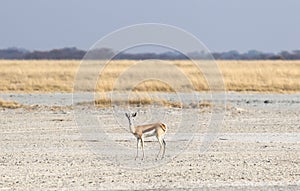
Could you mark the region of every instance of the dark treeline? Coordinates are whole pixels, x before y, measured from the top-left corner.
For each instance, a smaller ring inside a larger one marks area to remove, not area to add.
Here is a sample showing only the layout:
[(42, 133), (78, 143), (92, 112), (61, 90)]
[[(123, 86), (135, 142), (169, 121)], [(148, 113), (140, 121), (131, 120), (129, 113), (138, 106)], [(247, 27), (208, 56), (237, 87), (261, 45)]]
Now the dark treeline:
[[(109, 58), (116, 59), (126, 59), (141, 60), (150, 59), (173, 60), (182, 60), (191, 58), (194, 59), (207, 59), (212, 57), (204, 52), (192, 52), (185, 55), (181, 54), (177, 52), (151, 53), (121, 53), (112, 58), (114, 51), (108, 48), (96, 49), (87, 53), (85, 50), (81, 50), (73, 47), (74, 48), (69, 48), (55, 49), (47, 51), (29, 51), (24, 49), (12, 48), (4, 49), (0, 49), (0, 59), (37, 59), (35, 60), (44, 59), (49, 59), (58, 60), (67, 59), (80, 60), (86, 55), (87, 58), (94, 59), (105, 59)], [(245, 53), (241, 53), (237, 51), (220, 52), (216, 52), (212, 53), (213, 59), (222, 60), (295, 60), (300, 59), (300, 50), (290, 51), (282, 51), (278, 53), (267, 53), (254, 50), (251, 50)]]

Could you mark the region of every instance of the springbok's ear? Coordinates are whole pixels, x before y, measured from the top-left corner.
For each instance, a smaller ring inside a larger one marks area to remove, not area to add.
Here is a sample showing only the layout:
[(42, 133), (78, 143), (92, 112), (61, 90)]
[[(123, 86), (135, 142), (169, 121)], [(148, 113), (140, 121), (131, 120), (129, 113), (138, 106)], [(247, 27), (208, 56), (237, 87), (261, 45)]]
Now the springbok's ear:
[(136, 117), (137, 113), (138, 112), (136, 112), (132, 114), (132, 117)]
[(126, 112), (125, 115), (128, 119), (129, 117), (129, 116)]

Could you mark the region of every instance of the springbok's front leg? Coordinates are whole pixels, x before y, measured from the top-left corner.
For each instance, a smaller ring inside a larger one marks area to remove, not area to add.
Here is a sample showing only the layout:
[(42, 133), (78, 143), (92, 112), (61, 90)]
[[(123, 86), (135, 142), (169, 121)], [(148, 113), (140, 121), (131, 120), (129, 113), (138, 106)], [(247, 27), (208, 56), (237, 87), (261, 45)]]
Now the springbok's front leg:
[(141, 143), (143, 155), (142, 159), (143, 161), (145, 157), (144, 146), (144, 139), (145, 138), (141, 137)]

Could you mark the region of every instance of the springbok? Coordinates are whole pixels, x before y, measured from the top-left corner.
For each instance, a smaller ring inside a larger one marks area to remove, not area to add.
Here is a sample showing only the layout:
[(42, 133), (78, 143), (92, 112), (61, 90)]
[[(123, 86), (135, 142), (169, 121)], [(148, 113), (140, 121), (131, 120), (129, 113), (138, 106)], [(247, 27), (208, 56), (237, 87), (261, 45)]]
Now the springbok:
[(125, 113), (125, 114), (128, 119), (129, 123), (129, 127), (130, 131), (137, 139), (137, 151), (135, 159), (139, 158), (138, 157), (138, 151), (139, 141), (141, 141), (141, 145), (143, 153), (143, 157), (142, 159), (143, 161), (145, 156), (144, 149), (144, 138), (153, 136), (157, 136), (156, 137), (160, 145), (160, 150), (158, 154), (157, 155), (156, 159), (158, 159), (159, 156), (162, 151), (162, 157), (161, 158), (162, 160), (165, 154), (165, 150), (166, 144), (164, 138), (165, 133), (166, 135), (167, 130), (167, 126), (163, 123), (161, 122), (150, 124), (135, 126), (134, 127), (133, 121), (137, 114), (138, 113)]

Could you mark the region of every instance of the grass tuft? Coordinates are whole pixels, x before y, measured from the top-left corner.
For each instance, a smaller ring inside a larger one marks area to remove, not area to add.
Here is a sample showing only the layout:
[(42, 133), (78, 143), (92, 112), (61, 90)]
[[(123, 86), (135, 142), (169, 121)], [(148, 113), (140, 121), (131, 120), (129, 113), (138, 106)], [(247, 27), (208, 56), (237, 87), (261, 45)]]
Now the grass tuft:
[(124, 106), (129, 105), (133, 105), (138, 107), (150, 105), (156, 105), (168, 107), (173, 108), (181, 108), (182, 106), (182, 104), (178, 102), (172, 102), (167, 100), (161, 99), (142, 98), (132, 98), (128, 100), (112, 100), (108, 98), (99, 98), (101, 99), (96, 99), (94, 103), (95, 103), (96, 107), (103, 108), (111, 107), (113, 105)]
[[(122, 99), (124, 100), (113, 100), (113, 101), (109, 98), (104, 98), (96, 99), (94, 102), (95, 106), (101, 108), (105, 108), (110, 107), (114, 105), (123, 106), (129, 105), (133, 105), (138, 107), (150, 105), (155, 105), (167, 107), (172, 108), (210, 108), (214, 105), (212, 103), (207, 101), (203, 101), (197, 104), (198, 103), (187, 105), (185, 105), (179, 102), (171, 101), (165, 99), (161, 99), (155, 98), (154, 99), (148, 98), (142, 97), (144, 98), (131, 98), (128, 100)], [(88, 104), (86, 103), (78, 103), (81, 105)]]
[(22, 105), (14, 101), (8, 101), (1, 99), (0, 100), (0, 108), (14, 109), (21, 108), (22, 106)]

